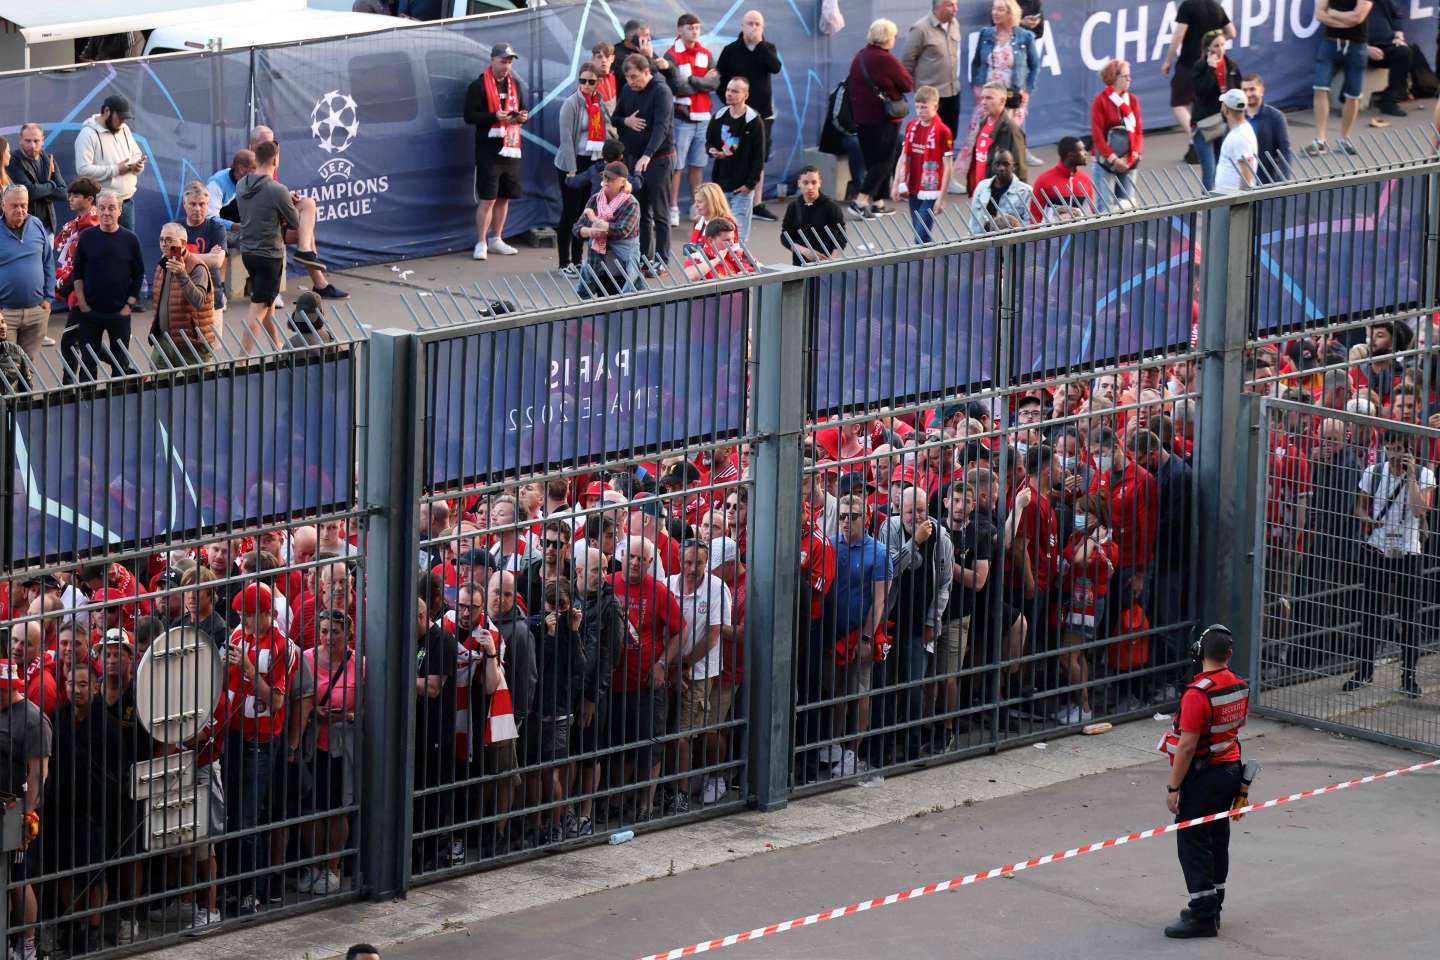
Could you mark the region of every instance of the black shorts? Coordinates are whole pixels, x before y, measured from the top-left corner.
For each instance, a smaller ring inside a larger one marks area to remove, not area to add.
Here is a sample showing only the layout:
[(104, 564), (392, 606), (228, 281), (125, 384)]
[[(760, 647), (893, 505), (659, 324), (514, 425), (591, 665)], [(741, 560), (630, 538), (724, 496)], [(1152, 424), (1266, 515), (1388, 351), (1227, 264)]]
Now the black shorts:
[(612, 693), (609, 714), (608, 734), (610, 747), (633, 746), (625, 755), (627, 759), (633, 759), (638, 768), (649, 770), (655, 737), (664, 734), (666, 701), (665, 695), (655, 695), (650, 689), (629, 693)]
[(316, 812), (335, 810), (345, 806), (344, 789), (345, 761), (339, 753), (333, 754), (317, 749), (313, 761), (312, 806)]
[(567, 718), (553, 720), (547, 719), (532, 720), (539, 726), (539, 761), (546, 764), (567, 761), (570, 756), (570, 738), (571, 718)]
[(578, 755), (592, 754), (606, 745), (605, 738), (607, 719), (606, 700), (596, 704), (594, 718), (588, 727), (582, 727), (584, 700), (572, 721), (570, 737), (572, 752)]
[(1170, 102), (1171, 107), (1183, 106), (1187, 107), (1192, 105), (1196, 98), (1193, 65), (1184, 65), (1176, 63), (1171, 77), (1170, 86), (1171, 93)]
[(480, 201), (492, 201), (496, 199), (518, 199), (522, 197), (521, 170), (520, 159), (502, 156), (483, 150), (477, 150), (475, 176), (475, 200)]
[(281, 280), (285, 265), (285, 260), (246, 253), (242, 257), (242, 262), (249, 276), (248, 283), (251, 304), (272, 304), (280, 294)]

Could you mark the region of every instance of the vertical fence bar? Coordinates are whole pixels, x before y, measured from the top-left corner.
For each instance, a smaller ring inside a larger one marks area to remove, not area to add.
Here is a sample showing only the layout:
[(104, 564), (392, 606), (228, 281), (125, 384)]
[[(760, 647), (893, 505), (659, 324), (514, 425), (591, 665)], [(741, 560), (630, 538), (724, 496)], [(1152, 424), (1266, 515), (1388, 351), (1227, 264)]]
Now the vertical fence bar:
[(750, 372), (754, 432), (760, 436), (751, 457), (755, 493), (748, 510), (752, 565), (747, 578), (746, 615), (754, 648), (753, 671), (748, 664), (746, 681), (750, 691), (750, 793), (759, 810), (777, 809), (786, 805), (792, 754), (789, 715), (792, 699), (799, 559), (801, 442), (805, 421), (805, 375), (793, 375), (798, 360), (809, 370), (809, 346), (806, 342), (806, 281), (790, 280), (756, 290)]
[[(1201, 349), (1200, 448), (1196, 495), (1201, 520), (1199, 556), (1213, 560), (1200, 566), (1198, 608), (1200, 624), (1223, 622), (1233, 625), (1250, 623), (1245, 609), (1252, 595), (1253, 559), (1250, 528), (1243, 524), (1252, 441), (1249, 417), (1254, 414), (1245, 401), (1245, 359), (1250, 317), (1247, 293), (1250, 289), (1252, 205), (1243, 203), (1213, 208), (1207, 212), (1200, 297), (1201, 305), (1199, 344)], [(1242, 634), (1237, 634), (1236, 662), (1248, 663), (1252, 639)]]
[(419, 385), (422, 365), (419, 342), (411, 332), (387, 329), (373, 331), (368, 351), (367, 403), (362, 407), (367, 504), (372, 516), (368, 534), (368, 583), (365, 595), (365, 618), (368, 626), (366, 700), (363, 713), (359, 848), (361, 877), (368, 893), (375, 901), (403, 894), (409, 887), (413, 776), (411, 757), (413, 740), (418, 536), (418, 511), (423, 443)]

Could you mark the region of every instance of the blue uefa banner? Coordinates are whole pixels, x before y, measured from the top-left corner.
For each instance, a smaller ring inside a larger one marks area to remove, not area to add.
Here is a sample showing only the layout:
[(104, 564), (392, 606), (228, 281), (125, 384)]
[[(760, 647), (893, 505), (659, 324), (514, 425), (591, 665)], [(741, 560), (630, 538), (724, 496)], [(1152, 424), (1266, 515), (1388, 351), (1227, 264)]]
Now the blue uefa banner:
[(1103, 228), (1019, 245), (1017, 252), (1018, 268), (1011, 375), (1024, 380), (1071, 367), (1089, 367), (1155, 353), (1189, 344), (1192, 326), (1195, 276), (1194, 215), (1168, 217)]
[(1257, 269), (1254, 293), (1256, 327), (1260, 332), (1300, 327), (1351, 314), (1391, 311), (1420, 301), (1424, 250), (1423, 223), (1429, 188), (1427, 177), (1407, 177), (1268, 200), (1255, 205), (1253, 253)]
[(94, 396), (73, 393), (56, 398), (15, 399), (10, 406), (13, 428), (8, 453), (13, 481), (6, 560), (13, 566), (100, 549), (131, 548), (232, 524), (240, 525), (348, 503), (353, 491), (355, 408), (353, 356), (347, 352), (295, 361), (292, 366), (244, 369), (225, 375), (121, 385)]
[(867, 407), (953, 391), (993, 381), (996, 337), (996, 255), (990, 250), (833, 273), (819, 278), (814, 285), (815, 333), (815, 411), (824, 415), (846, 407)]
[(740, 292), (473, 334), (426, 344), (429, 481), (439, 487), (549, 465), (586, 463), (685, 442), (721, 439), (740, 431), (745, 419), (748, 292)]

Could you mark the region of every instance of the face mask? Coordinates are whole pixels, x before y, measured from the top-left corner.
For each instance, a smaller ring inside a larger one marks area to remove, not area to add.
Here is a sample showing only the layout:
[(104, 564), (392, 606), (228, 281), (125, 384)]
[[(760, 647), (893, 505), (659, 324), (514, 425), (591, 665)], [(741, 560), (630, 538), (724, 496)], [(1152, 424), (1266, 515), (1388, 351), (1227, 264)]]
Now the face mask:
[(1095, 457), (1097, 469), (1102, 473), (1109, 473), (1113, 464), (1113, 459), (1111, 455), (1100, 454)]
[(1075, 470), (1078, 464), (1078, 458), (1073, 456), (1063, 457), (1057, 458), (1061, 467), (1067, 471), (1071, 471)]
[(1088, 522), (1088, 518), (1086, 514), (1077, 511), (1074, 515), (1074, 525), (1077, 530), (1082, 530), (1086, 528)]
[(1027, 452), (1029, 448), (1029, 444), (1023, 441), (1018, 441), (1015, 445), (1015, 449), (1019, 455), (1024, 456)]
[(1179, 381), (1172, 378), (1167, 383), (1167, 388), (1172, 395), (1177, 395), (1185, 392)]

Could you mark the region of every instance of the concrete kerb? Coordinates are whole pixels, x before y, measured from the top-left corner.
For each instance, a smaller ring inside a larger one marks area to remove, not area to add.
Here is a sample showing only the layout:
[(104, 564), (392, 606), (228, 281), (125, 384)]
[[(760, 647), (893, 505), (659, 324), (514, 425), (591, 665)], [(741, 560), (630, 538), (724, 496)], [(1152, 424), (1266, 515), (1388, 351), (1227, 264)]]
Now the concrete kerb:
[[(243, 928), (148, 954), (155, 960), (227, 960), (237, 956), (264, 955), (271, 960), (326, 960), (342, 956), (349, 943), (367, 941), (381, 948), (464, 927), (486, 919), (777, 850), (823, 841), (919, 816), (1008, 796), (1078, 778), (1153, 762), (1163, 723), (1139, 719), (1094, 737), (1070, 736), (1046, 742), (1043, 750), (1033, 745), (886, 779), (881, 786), (849, 788), (808, 798), (769, 813), (749, 812), (644, 835), (622, 845), (598, 846), (414, 889), (406, 900), (346, 904), (321, 913)], [(1283, 723), (1253, 719), (1246, 727), (1247, 740), (1283, 728)]]

